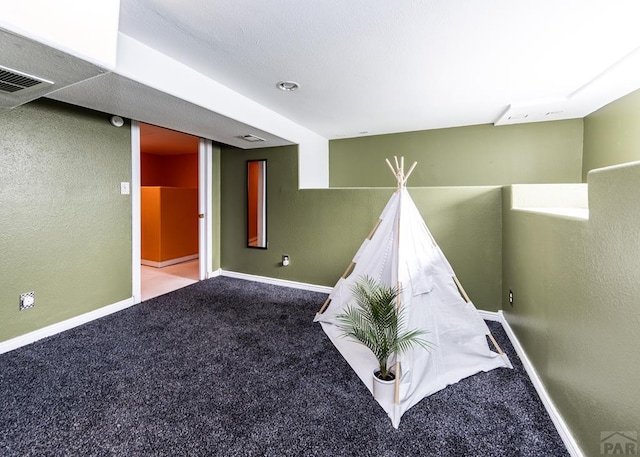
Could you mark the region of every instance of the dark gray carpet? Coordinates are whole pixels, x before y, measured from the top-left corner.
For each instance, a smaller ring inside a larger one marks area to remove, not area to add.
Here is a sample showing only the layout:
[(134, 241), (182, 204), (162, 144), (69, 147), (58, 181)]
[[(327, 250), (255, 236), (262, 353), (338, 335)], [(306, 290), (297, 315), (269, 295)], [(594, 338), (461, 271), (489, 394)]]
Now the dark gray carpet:
[(398, 431), (316, 323), (311, 321), (327, 295), (227, 278), (213, 278), (0, 356), (0, 455), (7, 456), (374, 456), (555, 456), (568, 455), (500, 325), (490, 323), (493, 334), (514, 363), (515, 370), (499, 369), (470, 377), (427, 398), (404, 414)]

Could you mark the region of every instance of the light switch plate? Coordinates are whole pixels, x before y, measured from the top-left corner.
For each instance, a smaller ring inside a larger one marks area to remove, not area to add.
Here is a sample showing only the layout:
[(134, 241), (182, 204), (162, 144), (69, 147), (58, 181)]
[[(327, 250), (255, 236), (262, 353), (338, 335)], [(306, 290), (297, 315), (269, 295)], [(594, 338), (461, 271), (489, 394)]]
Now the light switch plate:
[(129, 195), (130, 193), (130, 183), (128, 182), (121, 182), (121, 194), (124, 195)]

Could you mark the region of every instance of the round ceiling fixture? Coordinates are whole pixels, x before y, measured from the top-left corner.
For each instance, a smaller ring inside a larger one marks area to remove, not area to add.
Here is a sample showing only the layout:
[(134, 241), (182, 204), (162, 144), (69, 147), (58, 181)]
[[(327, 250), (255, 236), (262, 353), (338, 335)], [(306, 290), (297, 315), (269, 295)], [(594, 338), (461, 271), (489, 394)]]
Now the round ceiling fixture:
[(113, 116), (110, 118), (110, 122), (113, 126), (117, 127), (121, 127), (124, 125), (124, 121), (122, 117), (118, 116)]
[(281, 81), (277, 83), (277, 87), (281, 90), (286, 91), (293, 91), (297, 90), (300, 86), (297, 82), (293, 81)]

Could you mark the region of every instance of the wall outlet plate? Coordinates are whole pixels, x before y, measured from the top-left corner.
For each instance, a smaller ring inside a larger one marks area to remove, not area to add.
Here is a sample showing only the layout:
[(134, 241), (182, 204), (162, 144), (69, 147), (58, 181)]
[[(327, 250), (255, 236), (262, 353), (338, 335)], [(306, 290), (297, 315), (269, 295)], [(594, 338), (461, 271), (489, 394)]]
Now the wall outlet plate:
[(35, 292), (26, 292), (28, 293), (24, 293), (20, 294), (20, 310), (31, 308), (35, 305)]

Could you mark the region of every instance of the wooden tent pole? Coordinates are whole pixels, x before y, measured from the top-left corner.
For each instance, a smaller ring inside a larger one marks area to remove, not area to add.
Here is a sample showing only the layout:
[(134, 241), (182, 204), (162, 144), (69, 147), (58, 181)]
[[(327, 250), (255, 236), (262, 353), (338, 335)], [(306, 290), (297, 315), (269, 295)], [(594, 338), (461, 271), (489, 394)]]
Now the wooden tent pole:
[(318, 314), (323, 314), (331, 300), (329, 296), (324, 303), (321, 308), (317, 313)]
[(406, 185), (406, 181), (407, 183), (409, 177), (415, 168), (417, 164), (417, 162), (414, 162), (407, 173), (404, 178), (404, 182)]
[[(370, 240), (378, 228), (383, 219), (379, 218), (376, 222), (371, 230), (367, 236), (366, 240)], [(352, 260), (340, 278), (343, 279), (345, 278), (355, 264)], [(317, 314), (323, 314), (331, 300), (330, 297), (328, 297)]]
[(490, 331), (488, 335), (494, 346), (497, 350), (500, 355), (504, 355), (504, 353), (501, 348), (496, 341), (491, 332)]
[[(396, 354), (395, 373), (395, 380), (394, 403), (395, 405), (399, 405), (400, 401), (400, 392), (399, 392), (401, 372), (400, 371), (400, 363), (398, 354)], [(402, 283), (399, 278), (400, 268), (400, 257), (398, 253), (396, 268), (396, 277), (398, 293), (396, 307), (398, 316), (402, 310)], [(397, 211), (397, 231), (396, 246), (400, 246), (401, 238), (400, 240), (401, 231), (402, 201), (400, 200)], [(400, 190), (404, 184), (403, 177), (404, 157), (402, 157), (402, 168), (399, 169), (397, 177), (398, 181), (398, 189)], [(397, 158), (395, 155), (394, 157), (397, 165)], [(400, 199), (402, 198), (402, 194), (400, 194)]]
[(461, 284), (456, 276), (453, 276), (453, 279), (459, 291), (463, 298), (464, 298), (465, 302), (469, 303), (471, 301)]
[(371, 240), (371, 239), (376, 231), (377, 231), (378, 227), (382, 221), (383, 220), (379, 218), (369, 233), (366, 239)]
[[(400, 395), (399, 391), (400, 379), (401, 374), (400, 371), (400, 364), (398, 354), (396, 354), (395, 373), (394, 400), (394, 404), (398, 405), (400, 401)], [(397, 284), (398, 292), (397, 300), (397, 304), (396, 308), (398, 313), (401, 311), (402, 289), (401, 290), (402, 285), (399, 281)]]
[[(459, 280), (458, 280), (456, 276), (453, 276), (454, 281), (462, 296), (467, 303), (471, 302), (467, 294)], [(488, 335), (494, 346), (497, 350), (500, 355), (504, 355), (504, 353), (500, 347), (497, 343), (490, 331)]]
[(396, 176), (396, 172), (391, 163), (389, 160), (390, 159), (385, 159), (385, 160), (391, 171), (394, 176)]

